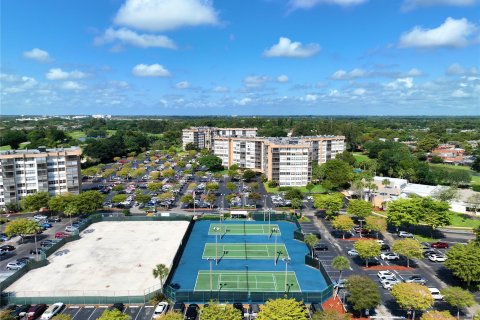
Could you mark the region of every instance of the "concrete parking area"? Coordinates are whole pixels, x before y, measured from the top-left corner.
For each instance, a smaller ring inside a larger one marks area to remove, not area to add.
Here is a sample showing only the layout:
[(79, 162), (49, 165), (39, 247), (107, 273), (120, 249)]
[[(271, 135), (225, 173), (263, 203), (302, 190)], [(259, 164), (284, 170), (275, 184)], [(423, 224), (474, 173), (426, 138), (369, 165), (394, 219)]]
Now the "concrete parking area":
[[(98, 306), (90, 305), (81, 306), (77, 305), (66, 306), (62, 313), (70, 316), (74, 320), (94, 320), (99, 318), (108, 307), (107, 305), (102, 305)], [(154, 306), (148, 305), (127, 305), (123, 311), (123, 313), (128, 314), (132, 320), (150, 320), (154, 311)]]

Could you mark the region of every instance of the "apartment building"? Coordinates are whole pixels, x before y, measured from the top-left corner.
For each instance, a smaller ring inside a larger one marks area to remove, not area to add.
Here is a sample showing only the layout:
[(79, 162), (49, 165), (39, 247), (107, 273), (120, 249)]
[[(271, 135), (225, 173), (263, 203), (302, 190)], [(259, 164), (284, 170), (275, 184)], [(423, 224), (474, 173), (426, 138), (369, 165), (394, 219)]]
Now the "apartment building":
[(81, 190), (81, 180), (80, 165), (81, 149), (77, 147), (50, 149), (39, 147), (38, 149), (30, 150), (12, 150), (0, 152), (0, 207), (4, 207), (7, 203), (20, 201), (24, 196), (38, 192), (48, 192), (52, 195), (65, 193), (78, 194)]
[(276, 138), (254, 137), (222, 137), (216, 136), (213, 141), (213, 151), (215, 155), (222, 159), (222, 165), (226, 167), (236, 164), (243, 168), (247, 168), (265, 174), (269, 180), (277, 181), (282, 186), (305, 186), (311, 179), (312, 163), (322, 164), (331, 159), (335, 158), (336, 154), (343, 152), (345, 148), (344, 136), (322, 136), (300, 137)]
[(187, 144), (191, 143), (198, 149), (205, 149), (212, 150), (213, 146), (213, 139), (216, 137), (256, 137), (257, 133), (257, 128), (227, 128), (205, 127), (190, 127), (190, 128), (182, 130), (182, 144), (184, 151)]

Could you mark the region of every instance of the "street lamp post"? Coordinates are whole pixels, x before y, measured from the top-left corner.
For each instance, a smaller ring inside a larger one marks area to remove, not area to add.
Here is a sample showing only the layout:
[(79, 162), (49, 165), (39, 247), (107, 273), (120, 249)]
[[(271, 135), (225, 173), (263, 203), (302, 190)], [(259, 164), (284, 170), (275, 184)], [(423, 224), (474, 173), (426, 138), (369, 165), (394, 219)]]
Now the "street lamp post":
[(213, 229), (215, 232), (215, 244), (216, 242), (215, 251), (216, 251), (215, 254), (216, 265), (218, 265), (218, 233), (219, 229), (218, 227), (214, 227)]
[(273, 228), (272, 231), (273, 232), (275, 233), (275, 247), (274, 254), (275, 252), (274, 263), (275, 267), (277, 264), (277, 234), (278, 230), (277, 228)]
[(212, 283), (212, 260), (213, 260), (212, 258), (208, 258), (208, 260), (210, 264), (210, 291), (212, 291), (212, 286), (213, 288)]
[(288, 266), (289, 261), (290, 263), (290, 258), (286, 257), (282, 259), (285, 263), (285, 291), (287, 294), (287, 282)]
[(268, 213), (268, 221), (269, 231), (270, 229), (270, 219), (271, 221), (270, 216), (271, 212), (271, 208), (267, 209), (269, 210)]
[(265, 220), (265, 210), (267, 210), (267, 199), (268, 195), (263, 195), (264, 199), (264, 203), (263, 212), (264, 222)]

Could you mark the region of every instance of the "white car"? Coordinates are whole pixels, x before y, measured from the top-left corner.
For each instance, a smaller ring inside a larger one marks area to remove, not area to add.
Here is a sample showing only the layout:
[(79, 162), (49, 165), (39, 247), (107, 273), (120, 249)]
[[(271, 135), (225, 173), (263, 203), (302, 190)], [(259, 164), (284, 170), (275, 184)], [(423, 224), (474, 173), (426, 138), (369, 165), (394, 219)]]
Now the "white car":
[(445, 262), (447, 260), (446, 256), (439, 254), (432, 254), (428, 256), (428, 259), (433, 262)]
[(152, 319), (157, 319), (164, 315), (168, 310), (169, 306), (168, 302), (164, 301), (160, 302), (156, 305), (154, 312), (152, 316)]
[(434, 300), (443, 300), (443, 297), (438, 289), (434, 287), (428, 287), (428, 288), (431, 293)]
[(405, 231), (399, 231), (398, 234), (399, 237), (406, 238), (414, 238), (414, 235)]
[(47, 219), (48, 217), (44, 215), (35, 215), (33, 218), (37, 221), (42, 221)]
[(18, 270), (26, 266), (26, 263), (20, 262), (11, 262), (7, 264), (6, 269), (9, 270)]
[(65, 232), (70, 233), (72, 233), (78, 231), (78, 228), (68, 225), (70, 226), (66, 226), (65, 228)]
[(375, 240), (378, 244), (383, 245), (386, 243), (382, 240)]
[(58, 302), (53, 304), (44, 311), (40, 318), (42, 320), (48, 320), (50, 319), (60, 312), (64, 306), (64, 303), (60, 302)]
[(401, 283), (397, 280), (382, 280), (381, 283), (383, 288), (387, 290), (391, 290), (396, 284)]
[(359, 256), (359, 254), (357, 250), (353, 249), (350, 250), (346, 253), (351, 256)]
[(396, 277), (395, 274), (390, 271), (380, 271), (377, 273), (377, 277), (381, 278), (384, 277)]
[(381, 253), (380, 257), (382, 258), (380, 259), (387, 260), (398, 260), (401, 258), (398, 255), (398, 254), (391, 252), (387, 252), (389, 253)]

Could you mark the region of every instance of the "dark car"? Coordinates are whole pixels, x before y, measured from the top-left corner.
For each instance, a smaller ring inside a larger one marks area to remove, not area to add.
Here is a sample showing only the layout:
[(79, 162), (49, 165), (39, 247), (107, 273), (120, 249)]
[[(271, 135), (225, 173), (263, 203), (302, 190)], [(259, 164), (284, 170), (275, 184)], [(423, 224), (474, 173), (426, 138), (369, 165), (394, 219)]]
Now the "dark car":
[(437, 254), (440, 252), (433, 250), (427, 250), (423, 252), (423, 256), (427, 258), (429, 256), (433, 254)]
[(379, 250), (384, 251), (390, 251), (390, 246), (386, 244), (382, 244), (381, 247), (381, 249)]
[(35, 248), (31, 250), (30, 249), (30, 253), (31, 255), (40, 254), (44, 253), (44, 250), (40, 248), (35, 249)]
[(39, 318), (47, 308), (47, 305), (45, 304), (36, 304), (38, 305), (31, 306), (28, 310), (27, 314), (26, 315), (26, 320), (33, 320)]
[(34, 259), (30, 258), (31, 257), (20, 257), (22, 258), (18, 258), (16, 261), (16, 262), (25, 263), (25, 264)]
[(30, 304), (27, 304), (19, 306), (10, 314), (16, 319), (24, 318), (23, 317), (23, 315), (30, 309), (31, 305)]
[(115, 303), (109, 307), (109, 310), (116, 310), (114, 309), (121, 311), (119, 312), (123, 312), (123, 311), (125, 307), (123, 303)]
[(11, 251), (15, 250), (15, 247), (11, 245), (2, 245), (4, 246), (0, 246), (0, 250), (7, 251)]
[(175, 302), (175, 303), (172, 308), (173, 312), (183, 313), (185, 309), (185, 304), (182, 302)]
[(190, 304), (187, 309), (185, 313), (185, 320), (196, 320), (196, 319), (198, 315), (199, 306), (196, 304)]
[(52, 223), (54, 223), (61, 222), (61, 218), (56, 216), (52, 217), (51, 217), (47, 219), (47, 222)]
[(40, 246), (45, 247), (50, 247), (54, 245), (56, 243), (52, 240), (48, 239), (46, 240), (44, 240), (40, 242)]
[(436, 243), (432, 243), (431, 246), (433, 248), (449, 248), (449, 244), (445, 242), (434, 242)]
[(242, 313), (242, 317), (244, 313), (244, 308), (242, 303), (238, 302), (235, 302), (235, 304), (234, 302), (232, 306), (234, 306), (232, 307), (238, 310)]
[(314, 248), (315, 251), (328, 251), (328, 246), (326, 244), (320, 243), (322, 244), (317, 244)]
[(367, 261), (369, 267), (372, 266), (380, 265), (381, 263), (379, 259), (375, 257), (375, 258), (366, 259), (364, 260), (367, 265)]
[(313, 234), (318, 238), (316, 239), (321, 239), (321, 233), (319, 232), (313, 232)]

